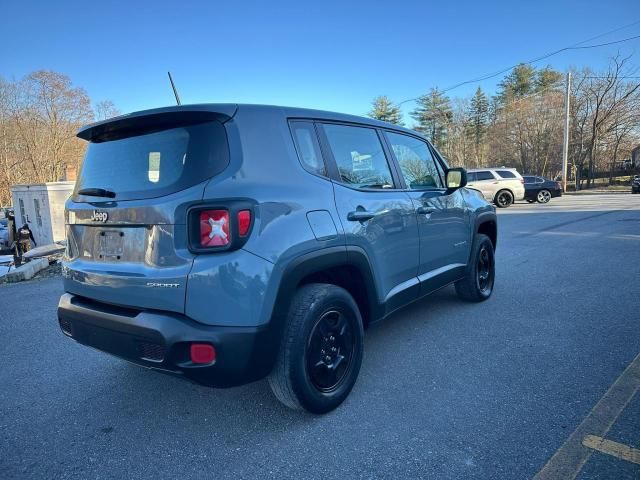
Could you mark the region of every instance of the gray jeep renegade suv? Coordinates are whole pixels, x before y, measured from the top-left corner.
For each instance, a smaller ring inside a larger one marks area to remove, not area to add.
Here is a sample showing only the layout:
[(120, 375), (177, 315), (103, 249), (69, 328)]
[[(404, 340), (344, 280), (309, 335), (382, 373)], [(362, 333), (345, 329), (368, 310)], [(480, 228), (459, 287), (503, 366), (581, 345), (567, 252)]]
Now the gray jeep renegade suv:
[(480, 302), (492, 295), (497, 227), (495, 211), (477, 191), (466, 189), (466, 171), (449, 167), (435, 149), (419, 133), (367, 118), (304, 109), (232, 104), (212, 104), (174, 107), (144, 111), (89, 125), (77, 135), (90, 142), (75, 191), (65, 207), (68, 242), (63, 267), (65, 293), (60, 300), (57, 314), (62, 332), (75, 340), (143, 366), (178, 375), (204, 385), (226, 388), (267, 377), (276, 397), (287, 406), (321, 414), (338, 406), (348, 395), (358, 376), (363, 353), (363, 329), (403, 306), (453, 282), (461, 298)]

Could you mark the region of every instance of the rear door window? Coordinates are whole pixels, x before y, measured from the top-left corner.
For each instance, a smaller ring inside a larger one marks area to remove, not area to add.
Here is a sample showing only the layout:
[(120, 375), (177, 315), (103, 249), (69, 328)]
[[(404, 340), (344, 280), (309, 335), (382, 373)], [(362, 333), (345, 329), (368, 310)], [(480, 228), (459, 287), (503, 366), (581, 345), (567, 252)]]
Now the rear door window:
[(515, 174), (511, 171), (507, 170), (497, 170), (496, 172), (501, 178), (506, 179), (513, 179), (517, 178)]
[(346, 184), (359, 188), (387, 189), (394, 188), (394, 184), (389, 164), (385, 155), (383, 147), (375, 129), (355, 126), (335, 124), (322, 124), (330, 148), (336, 163), (341, 181)]
[(385, 132), (397, 161), (406, 184), (408, 188), (416, 190), (427, 189), (436, 189), (443, 188), (443, 183), (434, 158), (427, 144), (423, 141), (411, 136), (389, 132)]
[(224, 128), (219, 122), (208, 122), (188, 125), (103, 141), (93, 141), (89, 143), (79, 177), (76, 183), (76, 197), (79, 190), (90, 188), (101, 188), (114, 192), (116, 200), (152, 198), (182, 190), (208, 179), (224, 170), (228, 163), (228, 150)]
[(490, 180), (494, 180), (495, 178), (491, 172), (489, 171), (479, 171), (477, 172), (476, 173), (476, 177), (477, 181)]

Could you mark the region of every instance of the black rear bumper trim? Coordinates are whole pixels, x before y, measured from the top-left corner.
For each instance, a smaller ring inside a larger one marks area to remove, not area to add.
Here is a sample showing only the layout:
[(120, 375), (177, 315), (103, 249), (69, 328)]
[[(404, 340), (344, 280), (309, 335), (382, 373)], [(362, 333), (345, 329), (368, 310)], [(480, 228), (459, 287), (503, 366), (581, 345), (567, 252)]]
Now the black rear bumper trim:
[[(133, 315), (124, 313), (105, 305), (104, 309), (94, 302), (84, 302), (80, 298), (66, 292), (60, 299), (57, 315), (63, 333), (80, 343), (103, 351), (148, 368), (174, 373), (200, 384), (215, 387), (228, 387), (248, 383), (264, 377), (270, 372), (279, 346), (278, 337), (268, 325), (256, 327), (228, 327), (203, 325), (185, 316), (169, 312), (151, 311), (141, 311)], [(216, 360), (214, 364), (204, 366), (191, 363), (189, 354), (190, 342), (204, 342), (214, 344), (216, 351)], [(154, 358), (148, 358), (150, 351), (154, 353)], [(141, 351), (140, 344), (146, 346)]]

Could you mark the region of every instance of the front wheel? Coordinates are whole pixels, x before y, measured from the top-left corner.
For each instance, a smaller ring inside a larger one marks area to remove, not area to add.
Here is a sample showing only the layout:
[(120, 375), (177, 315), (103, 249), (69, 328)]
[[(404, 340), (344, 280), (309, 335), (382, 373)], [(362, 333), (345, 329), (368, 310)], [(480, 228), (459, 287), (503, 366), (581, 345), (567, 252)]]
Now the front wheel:
[(339, 406), (346, 398), (355, 384), (360, 369), (363, 353), (363, 324), (357, 305), (351, 295), (345, 289), (329, 284), (307, 284), (297, 290), (291, 303), (277, 360), (268, 380), (274, 395), (287, 407), (319, 414), (328, 412)]
[(537, 202), (543, 204), (548, 203), (551, 199), (551, 193), (547, 190), (541, 190), (537, 195)]
[(460, 297), (468, 301), (479, 302), (486, 300), (491, 296), (493, 289), (495, 278), (495, 260), (493, 244), (488, 236), (481, 234), (477, 234), (473, 244), (470, 260), (465, 277), (457, 282), (455, 284), (456, 291)]
[(501, 190), (496, 194), (495, 201), (496, 206), (500, 208), (506, 208), (512, 205), (514, 200), (513, 194), (507, 190)]

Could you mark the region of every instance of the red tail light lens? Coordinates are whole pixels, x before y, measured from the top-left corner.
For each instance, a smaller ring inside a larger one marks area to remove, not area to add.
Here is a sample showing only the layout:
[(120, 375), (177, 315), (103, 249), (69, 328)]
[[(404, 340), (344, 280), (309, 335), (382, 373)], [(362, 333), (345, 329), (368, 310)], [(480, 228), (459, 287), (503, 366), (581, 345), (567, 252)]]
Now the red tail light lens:
[(205, 343), (192, 343), (190, 346), (190, 357), (192, 362), (196, 364), (211, 364), (215, 362), (216, 358), (216, 351), (213, 345)]
[(250, 210), (240, 210), (237, 215), (238, 225), (238, 229), (240, 237), (243, 237), (247, 235), (251, 224), (251, 214)]
[(231, 242), (231, 238), (229, 224), (229, 214), (227, 210), (205, 210), (200, 212), (199, 218), (200, 220), (200, 247), (215, 247), (226, 246)]

